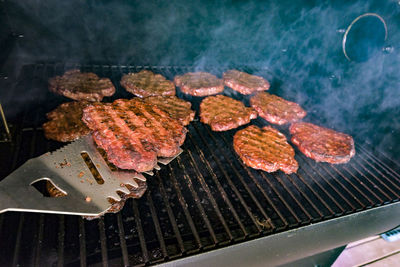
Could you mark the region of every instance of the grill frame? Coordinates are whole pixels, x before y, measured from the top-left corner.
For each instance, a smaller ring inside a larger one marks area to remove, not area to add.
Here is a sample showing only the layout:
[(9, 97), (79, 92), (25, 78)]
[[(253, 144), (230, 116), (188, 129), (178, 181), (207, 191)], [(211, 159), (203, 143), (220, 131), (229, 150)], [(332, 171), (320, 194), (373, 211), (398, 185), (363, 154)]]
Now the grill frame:
[[(136, 265), (164, 263), (168, 264), (222, 264), (243, 265), (252, 260), (265, 263), (280, 264), (340, 246), (366, 236), (383, 232), (397, 226), (400, 213), (399, 196), (389, 185), (400, 189), (399, 165), (382, 154), (372, 154), (370, 149), (356, 143), (357, 155), (365, 165), (354, 159), (344, 166), (334, 166), (307, 159), (296, 149), (300, 166), (299, 175), (289, 176), (280, 172), (269, 174), (248, 168), (237, 158), (230, 143), (235, 130), (224, 133), (214, 133), (206, 126), (194, 121), (190, 126), (183, 154), (149, 180), (149, 188), (141, 200), (130, 200), (121, 213), (108, 215), (98, 220), (88, 222), (74, 216), (15, 213), (0, 214), (0, 239), (11, 243), (8, 249), (1, 245), (3, 254), (0, 264), (59, 265), (115, 264)], [(59, 143), (45, 141), (40, 126), (45, 112), (67, 100), (47, 92), (47, 78), (64, 73), (65, 69), (79, 68), (83, 71), (93, 71), (104, 77), (110, 77), (120, 94), (115, 97), (129, 97), (119, 85), (120, 75), (131, 71), (136, 72), (144, 68), (163, 74), (170, 79), (176, 74), (192, 71), (192, 67), (162, 66), (126, 66), (63, 64), (43, 64), (25, 65), (18, 77), (0, 81), (2, 89), (9, 83), (13, 88), (6, 103), (27, 87), (38, 91), (39, 95), (28, 96), (30, 104), (20, 120), (14, 120), (14, 142), (8, 149), (9, 154), (0, 154), (3, 165), (9, 169), (0, 173), (1, 178), (28, 159), (59, 147)], [(259, 74), (271, 79), (272, 74), (267, 70), (259, 70)], [(220, 76), (222, 68), (204, 69)], [(358, 164), (368, 173), (369, 179), (358, 169), (353, 166)], [(199, 98), (190, 98), (194, 103), (194, 108), (198, 110)], [(56, 99), (53, 103), (40, 105), (42, 100)], [(230, 96), (238, 98), (239, 94), (225, 89)], [(31, 232), (25, 229), (28, 222), (32, 222)], [(162, 203), (165, 211), (157, 209), (157, 203)], [(377, 221), (376, 216), (386, 217), (383, 222)], [(189, 97), (178, 91), (178, 96), (185, 99)], [(261, 119), (252, 124), (261, 125), (265, 124)], [(248, 67), (240, 69), (250, 72), (256, 71)], [(318, 238), (320, 242), (303, 242)], [(150, 234), (146, 231), (149, 227), (155, 231)], [(36, 115), (29, 111), (37, 107)], [(280, 127), (281, 131), (287, 134), (287, 129)], [(92, 227), (96, 227), (98, 233), (93, 233)], [(358, 198), (354, 198), (354, 192), (358, 192)], [(138, 257), (136, 250), (142, 251)], [(332, 238), (332, 232), (338, 233)], [(345, 227), (343, 232), (337, 230)], [(153, 257), (155, 253), (162, 256)], [(50, 250), (52, 245), (57, 249)]]

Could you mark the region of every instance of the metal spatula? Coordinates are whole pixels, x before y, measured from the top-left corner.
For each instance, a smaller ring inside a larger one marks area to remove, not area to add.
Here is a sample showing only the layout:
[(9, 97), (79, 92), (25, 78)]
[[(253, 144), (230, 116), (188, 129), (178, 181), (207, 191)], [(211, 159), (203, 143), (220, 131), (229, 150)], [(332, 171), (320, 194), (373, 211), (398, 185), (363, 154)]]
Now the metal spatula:
[[(91, 137), (86, 136), (54, 152), (45, 154), (39, 157), (31, 159), (0, 182), (0, 213), (7, 211), (21, 211), (66, 214), (89, 216), (97, 216), (107, 211), (111, 206), (108, 197), (120, 202), (121, 199), (117, 191), (127, 194), (131, 192), (124, 186), (127, 184), (135, 188), (139, 187), (135, 180), (147, 181), (142, 174), (130, 171), (112, 171), (96, 148)], [(46, 197), (32, 185), (42, 180), (48, 180), (65, 196), (59, 197)], [(171, 159), (164, 159), (159, 162), (168, 164)]]

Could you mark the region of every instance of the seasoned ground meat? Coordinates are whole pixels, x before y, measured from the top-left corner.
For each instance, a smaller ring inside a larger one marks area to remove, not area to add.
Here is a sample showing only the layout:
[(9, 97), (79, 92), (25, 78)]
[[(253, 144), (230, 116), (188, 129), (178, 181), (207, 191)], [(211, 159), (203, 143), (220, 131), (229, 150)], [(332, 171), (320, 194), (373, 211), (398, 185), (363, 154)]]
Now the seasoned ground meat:
[(54, 77), (49, 80), (49, 89), (53, 92), (75, 100), (100, 101), (102, 100), (104, 96), (112, 96), (115, 92), (115, 88), (110, 79), (106, 78), (99, 78), (96, 74), (92, 73), (82, 73), (78, 70), (76, 69), (65, 72), (63, 76), (58, 76)]
[(218, 79), (216, 76), (206, 72), (191, 72), (181, 75), (175, 76), (174, 81), (177, 86), (179, 86), (182, 92), (194, 96), (205, 96), (217, 94), (223, 91), (224, 87), (222, 79)]
[(123, 76), (120, 83), (127, 91), (137, 96), (142, 98), (152, 96), (175, 96), (175, 86), (173, 82), (168, 80), (163, 76), (159, 74), (156, 74), (148, 70), (143, 70), (137, 73), (129, 73)]
[(122, 169), (132, 169), (138, 172), (149, 171), (155, 167), (157, 160), (157, 156), (162, 157), (174, 157), (180, 150), (179, 146), (182, 145), (185, 139), (187, 130), (179, 121), (173, 119), (165, 112), (153, 105), (146, 103), (137, 97), (131, 100), (119, 99), (111, 103), (94, 103), (85, 108), (83, 112), (83, 120), (92, 131), (94, 140), (98, 146), (106, 151), (108, 160), (116, 166)]
[(243, 72), (236, 70), (228, 70), (223, 75), (224, 84), (234, 90), (246, 95), (252, 94), (253, 92), (260, 91), (269, 90), (270, 86), (269, 82), (263, 78), (259, 76), (253, 75)]
[(349, 135), (309, 123), (303, 122), (292, 123), (289, 129), (292, 136), (291, 140), (299, 149), (303, 153), (307, 156), (317, 161), (332, 163), (336, 164), (348, 162), (355, 154), (355, 148), (353, 138)]
[(188, 125), (194, 119), (195, 113), (191, 108), (191, 103), (187, 101), (181, 99), (175, 96), (155, 96), (151, 97), (148, 97), (143, 100), (146, 102), (152, 104), (156, 106), (170, 115), (174, 119), (178, 120), (184, 125)]
[(262, 128), (252, 125), (237, 132), (234, 136), (233, 145), (236, 152), (246, 165), (253, 168), (263, 170), (269, 172), (274, 172), (280, 169), (287, 174), (289, 174), (297, 172), (298, 164), (294, 157), (295, 153), (293, 148), (288, 143), (285, 136), (277, 130), (269, 126)]
[(215, 96), (211, 96), (207, 97), (201, 102), (200, 107), (200, 114), (201, 122), (205, 123), (210, 125), (213, 131), (224, 131), (236, 128), (242, 125), (249, 123), (251, 119), (253, 119), (257, 117), (256, 111), (251, 108), (245, 106), (242, 102), (223, 95), (219, 95)]
[(257, 111), (259, 116), (271, 123), (280, 125), (293, 122), (300, 120), (305, 117), (307, 113), (296, 103), (288, 101), (278, 96), (270, 94), (266, 92), (259, 92), (250, 98), (250, 105)]
[(82, 101), (78, 102), (74, 101), (75, 102), (70, 102), (64, 103), (59, 106), (54, 110), (46, 114), (49, 121), (43, 124), (43, 128), (46, 138), (54, 140), (61, 142), (65, 142), (72, 141), (90, 133), (90, 129), (83, 123), (82, 119), (83, 109), (91, 103), (86, 101)]

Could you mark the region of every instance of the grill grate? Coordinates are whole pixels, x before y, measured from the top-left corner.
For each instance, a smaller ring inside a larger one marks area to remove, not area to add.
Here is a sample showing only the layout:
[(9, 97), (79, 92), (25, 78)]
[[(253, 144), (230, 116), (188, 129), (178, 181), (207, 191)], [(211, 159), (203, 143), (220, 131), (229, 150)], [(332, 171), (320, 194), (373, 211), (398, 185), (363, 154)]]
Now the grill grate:
[[(235, 130), (221, 133), (212, 132), (208, 127), (196, 121), (188, 126), (189, 132), (183, 148), (184, 152), (175, 160), (148, 179), (148, 191), (140, 200), (128, 200), (124, 208), (119, 214), (108, 214), (97, 220), (87, 221), (75, 216), (34, 214), (9, 212), (0, 215), (0, 265), (5, 266), (21, 264), (39, 266), (89, 265), (99, 263), (104, 265), (143, 265), (160, 263), (300, 227), (399, 201), (400, 193), (400, 177), (397, 172), (400, 166), (382, 154), (374, 155), (364, 146), (356, 145), (357, 155), (346, 165), (333, 165), (311, 161), (297, 151), (296, 157), (300, 166), (297, 174), (287, 175), (281, 172), (268, 173), (248, 168), (237, 157), (232, 146), (232, 140)], [(24, 113), (11, 120), (14, 129), (13, 144), (0, 143), (1, 179), (28, 159), (58, 148), (61, 144), (46, 140), (40, 127), (45, 119), (45, 113), (67, 100), (62, 97), (53, 95), (47, 90), (47, 78), (63, 73), (67, 69), (75, 67), (110, 78), (117, 87), (117, 97), (131, 97), (118, 86), (121, 74), (146, 68), (162, 74), (171, 80), (174, 75), (193, 70), (189, 67), (147, 66), (132, 66), (37, 64), (24, 66), (16, 81), (15, 86), (4, 103), (15, 104), (16, 96), (26, 96)], [(199, 103), (198, 98), (190, 98), (197, 110)], [(227, 93), (236, 98), (242, 97), (226, 88)], [(223, 70), (211, 69), (213, 73), (220, 75)], [(178, 92), (179, 97), (187, 99), (189, 97)], [(261, 74), (268, 77), (269, 73), (261, 70)], [(262, 121), (256, 119), (255, 124), (262, 125)]]

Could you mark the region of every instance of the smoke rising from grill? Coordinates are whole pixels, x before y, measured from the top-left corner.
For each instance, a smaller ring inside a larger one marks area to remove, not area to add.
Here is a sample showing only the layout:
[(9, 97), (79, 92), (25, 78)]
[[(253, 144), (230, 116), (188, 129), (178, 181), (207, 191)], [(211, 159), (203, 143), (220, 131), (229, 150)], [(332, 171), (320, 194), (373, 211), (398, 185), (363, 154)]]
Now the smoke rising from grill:
[(189, 65), (201, 70), (210, 66), (218, 70), (225, 70), (235, 66), (250, 66), (260, 70), (267, 70), (273, 78), (271, 92), (297, 102), (307, 110), (309, 115), (306, 119), (353, 135), (362, 140), (368, 138), (383, 149), (396, 152), (394, 137), (400, 133), (400, 120), (397, 115), (400, 107), (400, 83), (398, 75), (399, 58), (397, 48), (390, 54), (379, 53), (366, 62), (356, 63), (347, 61), (341, 51), (341, 43), (345, 28), (358, 16), (367, 12), (377, 12), (388, 22), (389, 38), (386, 43), (396, 46), (400, 38), (395, 18), (400, 12), (398, 1), (336, 1), (332, 3), (317, 1), (293, 1), (285, 0), (264, 2), (260, 1), (200, 1), (193, 3), (186, 1), (137, 1), (128, 4), (117, 1), (66, 1), (31, 1), (10, 3), (7, 9), (13, 30), (25, 36), (19, 39), (19, 47), (15, 52), (21, 63), (42, 61), (121, 64), (144, 65)]

